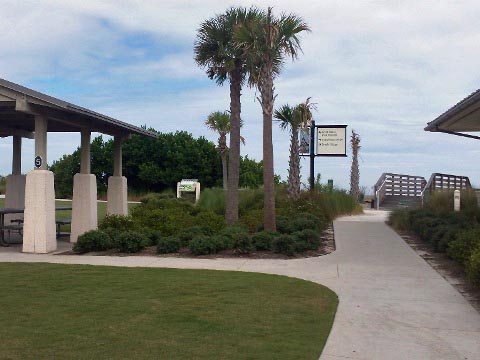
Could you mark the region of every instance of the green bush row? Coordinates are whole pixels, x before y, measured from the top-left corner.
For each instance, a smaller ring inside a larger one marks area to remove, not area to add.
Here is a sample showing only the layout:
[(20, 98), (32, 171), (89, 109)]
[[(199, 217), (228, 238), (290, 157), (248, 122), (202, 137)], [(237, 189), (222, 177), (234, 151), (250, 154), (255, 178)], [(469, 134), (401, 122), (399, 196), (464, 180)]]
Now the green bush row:
[[(407, 210), (405, 209), (393, 211), (390, 215), (388, 222), (390, 225), (398, 230), (408, 230), (413, 232), (419, 236), (422, 240), (430, 244), (435, 252), (446, 252), (448, 256), (463, 265), (468, 276), (471, 281), (480, 285), (480, 210), (472, 206), (459, 212), (446, 212), (444, 207), (440, 207), (440, 211), (435, 211), (431, 204), (424, 209)], [(435, 197), (435, 204), (439, 204), (446, 195)]]
[[(290, 256), (310, 250), (316, 250), (320, 245), (320, 233), (323, 223), (314, 221), (313, 217), (299, 218), (294, 218), (289, 222), (285, 219), (279, 219), (279, 223), (286, 222), (282, 232), (261, 231), (253, 234), (249, 233), (248, 228), (240, 226), (228, 227), (216, 232), (212, 228), (205, 226), (196, 226), (180, 231), (177, 235), (163, 236), (159, 230), (145, 229), (141, 231), (126, 230), (120, 224), (124, 224), (129, 221), (116, 216), (115, 225), (110, 217), (107, 222), (101, 224), (101, 229), (90, 231), (80, 236), (73, 250), (80, 253), (113, 249), (128, 253), (134, 253), (142, 250), (147, 246), (156, 246), (158, 254), (176, 253), (183, 247), (188, 247), (193, 255), (205, 255), (217, 253), (223, 250), (230, 249), (242, 254), (246, 254), (255, 251), (272, 251)], [(107, 223), (110, 226), (117, 225), (120, 230), (112, 227), (105, 227)]]

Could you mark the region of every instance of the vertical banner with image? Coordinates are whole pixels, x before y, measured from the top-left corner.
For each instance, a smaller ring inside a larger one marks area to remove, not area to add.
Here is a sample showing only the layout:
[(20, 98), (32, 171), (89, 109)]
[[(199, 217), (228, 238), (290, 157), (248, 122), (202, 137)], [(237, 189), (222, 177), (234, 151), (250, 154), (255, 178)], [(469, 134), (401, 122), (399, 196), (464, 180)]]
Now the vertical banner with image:
[(310, 137), (309, 128), (305, 128), (307, 129), (300, 129), (299, 136), (299, 154), (302, 155), (309, 155), (310, 153)]

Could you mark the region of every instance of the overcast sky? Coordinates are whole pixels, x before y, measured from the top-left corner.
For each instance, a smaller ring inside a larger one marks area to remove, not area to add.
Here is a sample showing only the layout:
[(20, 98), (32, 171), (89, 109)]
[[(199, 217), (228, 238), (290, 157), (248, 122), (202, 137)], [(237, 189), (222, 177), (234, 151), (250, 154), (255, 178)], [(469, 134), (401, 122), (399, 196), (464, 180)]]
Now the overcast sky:
[[(480, 87), (479, 59), (480, 55), (480, 1), (302, 1), (217, 1), (73, 0), (1, 0), (1, 30), (0, 77), (136, 125), (146, 125), (163, 132), (182, 130), (216, 141), (217, 136), (205, 128), (203, 122), (210, 112), (229, 109), (229, 86), (218, 87), (193, 61), (193, 43), (200, 23), (232, 6), (274, 6), (274, 12), (295, 12), (310, 25), (312, 32), (302, 36), (303, 53), (297, 61), (287, 63), (275, 84), (277, 96), (275, 108), (287, 103), (294, 105), (311, 96), (319, 110), (313, 113), (317, 124), (348, 124), (348, 131), (354, 129), (361, 135), (360, 183), (370, 189), (382, 172), (394, 172), (429, 177), (433, 171), (470, 176), (474, 185), (480, 186), (480, 141), (423, 131), (427, 123)], [(242, 92), (243, 137), (247, 140), (241, 154), (262, 160), (262, 115), (254, 89), (245, 88)], [(351, 157), (343, 158), (316, 158), (316, 172), (321, 172), (323, 181), (333, 178), (336, 185), (348, 188)], [(48, 140), (48, 163), (76, 149), (81, 139), (78, 134), (50, 134)], [(275, 172), (287, 179), (289, 136), (275, 126), (274, 135)], [(7, 174), (11, 166), (11, 138), (0, 140), (0, 173)], [(23, 171), (33, 169), (33, 141), (27, 139), (24, 143)], [(303, 182), (307, 180), (308, 162), (302, 160)]]

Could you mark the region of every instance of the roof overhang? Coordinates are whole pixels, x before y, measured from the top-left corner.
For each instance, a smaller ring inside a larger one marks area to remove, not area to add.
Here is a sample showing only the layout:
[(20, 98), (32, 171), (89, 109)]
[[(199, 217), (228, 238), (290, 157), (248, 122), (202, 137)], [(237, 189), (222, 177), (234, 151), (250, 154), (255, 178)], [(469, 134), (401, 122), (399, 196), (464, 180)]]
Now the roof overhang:
[(158, 138), (156, 133), (147, 130), (121, 121), (93, 111), (64, 101), (5, 80), (0, 78), (0, 137), (18, 135), (31, 138), (35, 129), (35, 115), (40, 115), (48, 118), (48, 132), (78, 132), (84, 130), (102, 133), (114, 136), (128, 137), (133, 134)]
[(467, 134), (461, 134), (465, 132), (480, 132), (480, 90), (478, 90), (458, 103), (431, 122), (427, 124), (425, 131), (438, 132), (442, 132), (474, 138), (479, 138), (479, 137)]

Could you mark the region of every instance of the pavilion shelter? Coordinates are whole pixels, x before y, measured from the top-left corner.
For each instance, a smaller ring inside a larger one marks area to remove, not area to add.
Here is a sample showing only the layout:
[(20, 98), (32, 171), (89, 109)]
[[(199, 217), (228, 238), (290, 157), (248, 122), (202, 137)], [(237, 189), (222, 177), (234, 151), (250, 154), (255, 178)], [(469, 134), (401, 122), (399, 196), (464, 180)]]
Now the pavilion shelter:
[(459, 136), (467, 137), (476, 139), (480, 139), (479, 136), (468, 134), (470, 132), (480, 132), (480, 89), (479, 89), (455, 105), (432, 121), (427, 124), (425, 131), (437, 132), (441, 132)]
[[(13, 136), (12, 174), (7, 176), (5, 200), (5, 208), (24, 209), (23, 230), (23, 252), (36, 253), (48, 253), (56, 250), (56, 245), (54, 174), (47, 169), (47, 134), (53, 132), (79, 132), (81, 136), (81, 154), (80, 173), (74, 174), (74, 180), (70, 242), (76, 242), (79, 235), (87, 231), (97, 228), (97, 194), (96, 177), (90, 171), (90, 153), (91, 133), (96, 132), (111, 135), (114, 139), (114, 173), (108, 180), (107, 201), (107, 213), (112, 214), (126, 215), (128, 211), (127, 204), (127, 180), (122, 174), (122, 142), (135, 134), (152, 137), (158, 137), (155, 133), (146, 130), (30, 89), (0, 78), (0, 137)], [(30, 138), (35, 140), (35, 157), (31, 160), (34, 169), (25, 175), (21, 175), (21, 156), (22, 138)]]

